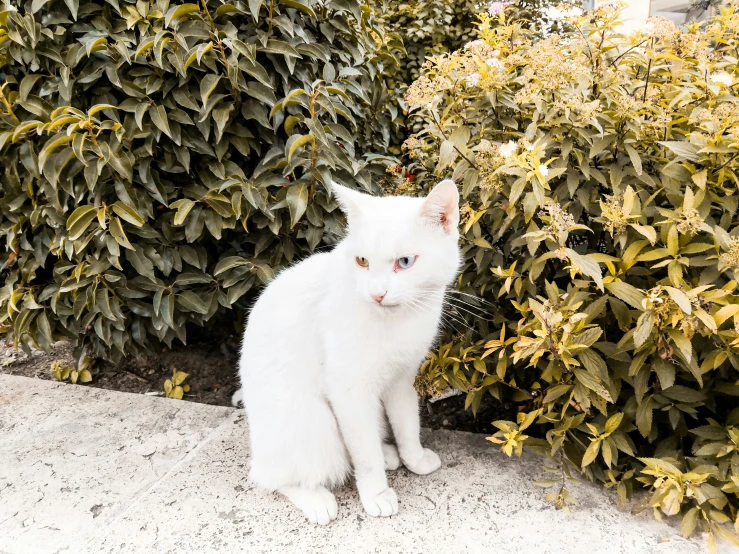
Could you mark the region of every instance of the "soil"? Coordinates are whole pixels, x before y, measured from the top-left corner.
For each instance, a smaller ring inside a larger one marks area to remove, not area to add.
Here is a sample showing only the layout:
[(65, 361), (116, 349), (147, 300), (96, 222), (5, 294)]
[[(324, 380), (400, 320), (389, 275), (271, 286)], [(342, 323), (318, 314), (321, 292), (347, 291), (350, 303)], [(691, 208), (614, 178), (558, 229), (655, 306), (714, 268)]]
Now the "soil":
[[(225, 343), (214, 346), (210, 343), (181, 346), (174, 350), (165, 350), (157, 356), (130, 357), (117, 364), (98, 361), (92, 369), (92, 382), (82, 385), (124, 392), (164, 396), (163, 387), (166, 380), (171, 379), (174, 369), (187, 373), (189, 378), (183, 383), (191, 385), (183, 400), (230, 407), (232, 394), (239, 388), (236, 369), (239, 353)], [(54, 345), (52, 353), (33, 352), (30, 356), (22, 352), (17, 352), (12, 348), (6, 348), (4, 356), (0, 353), (0, 373), (54, 380), (50, 369), (52, 362), (58, 361), (64, 366), (75, 367), (70, 344), (61, 342)]]
[(478, 433), (493, 434), (497, 429), (493, 427), (492, 422), (500, 420), (516, 421), (516, 412), (513, 405), (501, 402), (491, 396), (486, 396), (482, 401), (475, 415), (464, 407), (466, 394), (458, 395), (433, 402), (425, 401), (421, 413), (421, 422), (422, 426), (434, 429), (446, 429)]
[[(163, 390), (164, 382), (172, 377), (173, 370), (183, 371), (189, 375), (185, 383), (190, 385), (190, 390), (182, 400), (222, 406), (231, 406), (231, 397), (239, 387), (236, 367), (238, 360), (237, 341), (225, 340), (218, 345), (218, 341), (181, 346), (174, 350), (165, 350), (158, 355), (128, 358), (117, 364), (99, 361), (91, 369), (93, 382), (78, 385), (132, 393), (164, 396)], [(435, 429), (441, 428), (489, 434), (495, 432), (491, 422), (502, 419), (515, 420), (515, 412), (512, 407), (502, 403), (491, 397), (486, 397), (482, 402), (475, 416), (464, 408), (465, 395), (459, 395), (432, 402), (422, 400), (421, 425)], [(21, 351), (17, 352), (11, 347), (0, 346), (0, 373), (52, 380), (51, 364), (57, 360), (64, 366), (75, 367), (71, 345), (59, 341), (49, 353), (34, 351), (29, 355)]]

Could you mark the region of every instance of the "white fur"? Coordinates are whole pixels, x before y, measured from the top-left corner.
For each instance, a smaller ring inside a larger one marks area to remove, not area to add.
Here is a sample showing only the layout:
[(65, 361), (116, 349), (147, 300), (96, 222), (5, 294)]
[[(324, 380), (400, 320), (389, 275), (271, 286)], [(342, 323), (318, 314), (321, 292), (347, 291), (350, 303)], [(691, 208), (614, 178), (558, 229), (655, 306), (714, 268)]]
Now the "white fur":
[[(349, 228), (346, 238), (329, 253), (316, 254), (279, 274), (260, 296), (248, 319), (239, 367), (251, 445), (251, 479), (264, 489), (281, 491), (314, 523), (326, 524), (337, 516), (336, 500), (328, 489), (344, 482), (353, 467), (362, 504), (370, 516), (389, 516), (397, 513), (397, 496), (389, 487), (384, 470), (397, 468), (400, 461), (414, 473), (427, 474), (441, 467), (438, 455), (421, 446), (417, 395), (413, 387), (415, 375), (437, 334), (445, 289), (455, 277), (460, 261), (458, 242), (458, 191), (452, 181), (442, 181), (427, 198), (372, 197), (336, 185), (334, 192), (348, 217)], [(398, 448), (383, 443), (386, 412)], [(397, 258), (416, 255), (414, 266), (404, 270), (396, 269)], [(355, 258), (364, 257), (370, 265), (363, 269)], [(381, 305), (370, 296), (385, 292)]]

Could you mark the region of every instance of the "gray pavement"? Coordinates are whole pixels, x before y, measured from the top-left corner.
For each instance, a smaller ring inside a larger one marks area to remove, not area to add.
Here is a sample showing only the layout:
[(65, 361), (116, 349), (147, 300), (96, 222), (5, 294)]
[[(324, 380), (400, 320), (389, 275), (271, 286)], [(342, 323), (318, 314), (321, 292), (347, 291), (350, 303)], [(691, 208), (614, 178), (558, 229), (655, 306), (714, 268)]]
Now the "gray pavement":
[(259, 491), (247, 481), (248, 452), (243, 411), (13, 376), (0, 375), (0, 552), (5, 554), (262, 553), (537, 553), (690, 554), (704, 552), (703, 539), (684, 540), (673, 526), (655, 521), (650, 513), (635, 515), (618, 510), (613, 492), (583, 481), (569, 487), (579, 502), (569, 512), (559, 511), (543, 499), (546, 493), (531, 482), (544, 477), (541, 458), (509, 459), (478, 434), (424, 430), (424, 443), (441, 454), (442, 468), (431, 476), (419, 477), (402, 469), (389, 475), (399, 498), (399, 515), (385, 519), (371, 519), (362, 510), (353, 485), (338, 491), (339, 518), (327, 527), (313, 527), (280, 496)]

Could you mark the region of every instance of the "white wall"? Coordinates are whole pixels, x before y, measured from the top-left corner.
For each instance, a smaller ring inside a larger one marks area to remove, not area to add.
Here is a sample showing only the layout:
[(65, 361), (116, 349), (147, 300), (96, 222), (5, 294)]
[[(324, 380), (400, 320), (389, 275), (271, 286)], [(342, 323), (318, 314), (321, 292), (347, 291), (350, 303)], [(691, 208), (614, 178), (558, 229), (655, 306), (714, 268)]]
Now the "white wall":
[[(650, 0), (624, 0), (627, 5), (621, 15), (624, 26), (627, 31), (638, 27), (642, 25), (650, 15)], [(595, 6), (610, 3), (610, 0), (595, 0)]]

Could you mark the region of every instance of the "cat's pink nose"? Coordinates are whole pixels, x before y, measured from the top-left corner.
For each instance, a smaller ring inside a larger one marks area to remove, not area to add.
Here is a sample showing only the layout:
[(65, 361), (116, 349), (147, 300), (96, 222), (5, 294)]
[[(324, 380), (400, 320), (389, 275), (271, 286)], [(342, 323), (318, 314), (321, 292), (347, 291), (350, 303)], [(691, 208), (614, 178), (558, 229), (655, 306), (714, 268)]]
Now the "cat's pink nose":
[(385, 292), (379, 293), (370, 293), (371, 296), (376, 302), (381, 303), (384, 298), (386, 294), (386, 290)]

